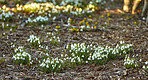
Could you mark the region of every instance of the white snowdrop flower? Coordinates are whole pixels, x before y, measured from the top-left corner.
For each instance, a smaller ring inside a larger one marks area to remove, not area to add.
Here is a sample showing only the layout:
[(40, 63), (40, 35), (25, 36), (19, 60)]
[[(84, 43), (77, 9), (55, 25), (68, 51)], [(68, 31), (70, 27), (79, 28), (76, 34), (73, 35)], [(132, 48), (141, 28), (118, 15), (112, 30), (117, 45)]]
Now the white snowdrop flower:
[(38, 21), (35, 19), (32, 21), (36, 23)]
[(43, 62), (45, 62), (45, 59), (43, 59)]
[(51, 61), (51, 65), (52, 64), (55, 62)]
[(63, 57), (63, 54), (61, 54), (61, 57)]
[(12, 47), (15, 47), (15, 45), (12, 45)]
[(66, 61), (66, 58), (64, 58), (64, 61)]
[(126, 65), (126, 62), (124, 62), (124, 65)]
[(143, 59), (138, 60), (141, 62), (142, 60)]
[(22, 56), (26, 56), (26, 53), (24, 52), (23, 51)]
[(33, 60), (30, 61), (33, 63)]
[(131, 56), (134, 57), (135, 57), (135, 55)]
[(38, 44), (40, 44), (40, 41), (38, 41)]
[(80, 29), (80, 31), (83, 31), (83, 29)]
[(58, 31), (58, 29), (55, 29), (55, 31)]
[(11, 57), (15, 59), (13, 60), (16, 60), (16, 56)]
[(88, 61), (85, 62), (88, 63)]
[(146, 69), (145, 65), (141, 68)]
[(41, 45), (38, 46), (41, 47)]
[(17, 55), (16, 59), (20, 59)]
[(70, 49), (69, 52), (72, 52)]
[(31, 60), (31, 55), (27, 55), (29, 56), (29, 60)]
[(49, 68), (49, 65), (46, 65), (46, 68)]
[(41, 25), (41, 27), (44, 27), (44, 25)]
[(53, 35), (54, 35), (54, 33), (50, 33)]
[(65, 5), (67, 4), (63, 1), (59, 4), (61, 5)]
[(51, 14), (48, 14), (49, 17), (51, 17)]
[(47, 54), (46, 52), (46, 56), (49, 56), (48, 52)]
[(55, 67), (53, 64), (52, 66), (53, 70)]
[(79, 57), (78, 58), (78, 62), (80, 62), (81, 61)]
[(124, 54), (126, 54), (126, 51), (123, 51)]
[(31, 65), (33, 62), (30, 62)]
[(46, 46), (46, 50), (48, 50), (48, 46)]
[(88, 59), (89, 60), (91, 60), (90, 56)]
[(96, 0), (97, 3), (101, 3), (103, 1), (101, 0)]
[(53, 4), (56, 5), (56, 1), (54, 0), (52, 0)]
[(89, 51), (86, 52), (89, 53)]
[(69, 60), (69, 57), (66, 57), (67, 60)]
[(66, 54), (65, 56), (67, 57), (69, 55)]
[(59, 65), (59, 68), (61, 68), (61, 65)]
[(58, 36), (57, 39), (60, 39)]
[(48, 60), (50, 60), (49, 56), (47, 59)]
[(120, 44), (124, 44), (124, 41), (120, 41)]
[(39, 65), (42, 67), (44, 67), (46, 64), (44, 62)]
[(24, 60), (25, 60), (25, 58), (21, 58)]
[(56, 62), (57, 63), (59, 63), (58, 59)]
[(49, 32), (47, 32), (47, 34), (52, 34)]
[(74, 62), (74, 58), (73, 59), (72, 57), (71, 62)]
[(55, 68), (57, 65), (58, 64), (54, 64)]
[(0, 14), (0, 19), (2, 19), (2, 16)]
[(74, 58), (73, 60), (74, 64), (76, 62)]
[(54, 16), (53, 19), (54, 21), (56, 18), (56, 16)]
[(8, 26), (9, 26), (9, 24), (5, 25)]
[(45, 64), (46, 62), (46, 64), (50, 63), (50, 60), (46, 60)]
[(19, 57), (20, 55), (21, 57), (21, 53), (20, 53), (15, 54)]
[(75, 56), (73, 52), (72, 55), (73, 56)]
[(17, 52), (19, 50), (17, 48), (13, 51)]
[(61, 63), (65, 63), (63, 62), (65, 61), (61, 60), (60, 59)]
[(129, 44), (130, 48), (132, 45), (133, 44)]
[(84, 57), (84, 55), (81, 56)]
[(148, 65), (148, 61), (146, 61), (145, 64)]

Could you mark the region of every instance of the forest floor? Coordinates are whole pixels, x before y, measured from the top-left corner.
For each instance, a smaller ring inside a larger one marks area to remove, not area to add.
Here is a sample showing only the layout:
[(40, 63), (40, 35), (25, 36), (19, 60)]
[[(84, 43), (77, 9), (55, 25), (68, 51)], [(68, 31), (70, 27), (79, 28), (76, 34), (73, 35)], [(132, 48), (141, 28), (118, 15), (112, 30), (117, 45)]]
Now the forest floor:
[[(95, 43), (101, 45), (106, 45), (114, 47), (117, 43), (122, 40), (126, 42), (125, 43), (134, 45), (132, 53), (131, 51), (131, 56), (134, 55), (136, 60), (142, 59), (143, 60), (137, 64), (139, 64), (139, 68), (135, 69), (135, 68), (126, 69), (124, 66), (124, 59), (110, 60), (107, 64), (101, 65), (91, 64), (80, 65), (73, 68), (66, 69), (59, 73), (47, 73), (41, 72), (40, 68), (38, 68), (38, 65), (31, 67), (27, 65), (17, 65), (13, 63), (13, 61), (12, 57), (14, 54), (14, 48), (13, 48), (11, 43), (15, 43), (15, 46), (23, 45), (27, 47), (27, 40), (31, 34), (37, 35), (39, 37), (45, 39), (47, 32), (55, 32), (55, 26), (60, 23), (58, 21), (61, 21), (61, 15), (59, 15), (59, 19), (57, 16), (57, 21), (44, 26), (48, 28), (44, 29), (39, 26), (32, 26), (24, 25), (23, 20), (16, 20), (12, 22), (9, 23), (9, 25), (17, 24), (18, 25), (17, 29), (13, 32), (8, 29), (4, 29), (0, 25), (0, 79), (3, 80), (15, 80), (19, 79), (26, 80), (49, 79), (54, 80), (110, 80), (115, 79), (115, 80), (119, 79), (135, 80), (133, 79), (140, 80), (147, 80), (148, 78), (148, 72), (142, 68), (144, 62), (148, 61), (148, 27), (147, 23), (144, 22), (146, 21), (141, 21), (138, 15), (132, 15), (129, 13), (127, 13), (123, 15), (116, 10), (118, 9), (122, 10), (122, 2), (116, 0), (113, 2), (108, 1), (102, 8), (94, 13), (91, 17), (91, 20), (92, 19), (97, 21), (99, 25), (105, 27), (101, 29), (99, 27), (97, 30), (93, 30), (73, 32), (68, 29), (64, 26), (63, 26), (59, 29), (59, 33), (55, 36), (59, 36), (61, 41), (60, 40), (60, 45), (58, 45), (52, 46), (47, 44), (50, 42), (42, 42), (42, 44), (48, 45), (48, 46), (50, 50), (50, 54), (57, 54), (64, 53), (63, 46), (64, 48), (65, 44), (72, 43), (76, 42), (76, 43), (80, 42)], [(28, 52), (30, 52), (36, 56), (37, 56), (42, 50), (38, 48), (33, 48), (30, 50), (27, 48)], [(77, 21), (78, 20), (76, 19), (81, 20), (85, 17), (74, 17), (73, 20)], [(111, 17), (106, 16), (110, 12)], [(109, 9), (107, 13), (104, 9)], [(89, 16), (85, 18), (90, 18)], [(0, 22), (0, 24), (4, 23)]]

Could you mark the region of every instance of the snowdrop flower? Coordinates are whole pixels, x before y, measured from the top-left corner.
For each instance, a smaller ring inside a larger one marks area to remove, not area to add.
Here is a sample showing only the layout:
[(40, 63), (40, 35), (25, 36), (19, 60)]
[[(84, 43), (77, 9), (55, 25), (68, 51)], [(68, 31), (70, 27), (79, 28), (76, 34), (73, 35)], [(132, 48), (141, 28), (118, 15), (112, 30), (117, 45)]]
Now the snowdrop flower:
[(83, 31), (83, 29), (80, 29), (80, 31)]
[(63, 1), (59, 4), (61, 5), (65, 5), (67, 4)]
[(63, 54), (61, 54), (61, 57), (63, 57)]
[(55, 62), (51, 61), (51, 65), (52, 64)]
[(48, 46), (46, 46), (46, 50), (48, 50)]
[(53, 70), (55, 67), (53, 64), (52, 66)]
[(56, 4), (55, 0), (52, 0), (53, 4), (56, 5)]
[(46, 64), (43, 62), (44, 63), (40, 64), (41, 67), (45, 67)]
[(49, 17), (51, 17), (51, 14), (48, 14)]
[(120, 44), (124, 44), (124, 41), (120, 41)]
[(16, 60), (16, 56), (11, 57), (15, 59), (13, 60)]
[(56, 16), (54, 16), (53, 19), (54, 21), (56, 18)]
[(44, 62), (48, 64), (49, 62), (50, 64), (50, 59), (49, 61), (48, 59)]
[(101, 0), (96, 0), (97, 3), (101, 3), (103, 1)]
[(58, 31), (58, 29), (55, 29), (55, 31)]
[(43, 62), (45, 62), (45, 59), (43, 59)]
[(49, 56), (48, 52), (47, 54), (46, 52), (46, 56)]
[(88, 59), (89, 60), (91, 60), (90, 56)]
[(148, 61), (146, 61), (145, 64), (148, 65)]
[(85, 62), (88, 63), (88, 61)]
[(21, 59), (18, 57), (16, 57), (16, 59)]
[(46, 65), (46, 68), (49, 68), (49, 65)]
[(56, 59), (56, 63), (59, 63), (58, 59), (57, 61)]
[(81, 56), (84, 57), (84, 55)]
[(141, 68), (146, 69), (145, 65)]

